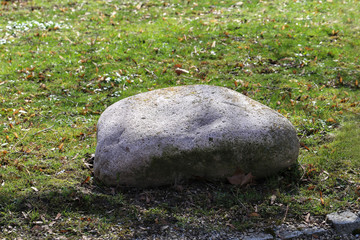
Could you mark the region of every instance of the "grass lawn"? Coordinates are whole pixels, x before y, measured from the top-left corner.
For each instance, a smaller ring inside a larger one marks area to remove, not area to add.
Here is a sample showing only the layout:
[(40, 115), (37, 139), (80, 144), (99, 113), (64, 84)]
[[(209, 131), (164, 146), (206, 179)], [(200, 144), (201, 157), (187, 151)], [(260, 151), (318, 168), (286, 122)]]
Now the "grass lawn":
[[(140, 238), (174, 229), (180, 232), (240, 231), (260, 226), (266, 228), (288, 222), (323, 222), (327, 213), (344, 209), (359, 210), (360, 184), (360, 102), (359, 98), (360, 64), (360, 2), (356, 0), (342, 1), (332, 0), (312, 1), (308, 0), (270, 1), (230, 1), (201, 0), (137, 1), (103, 0), (95, 1), (73, 0), (60, 1), (50, 0), (16, 1), (2, 1), (0, 12), (0, 238), (78, 238), (85, 236), (92, 238)], [(121, 99), (138, 93), (160, 88), (188, 84), (204, 84), (224, 86), (244, 94), (276, 110), (288, 118), (297, 129), (302, 148), (297, 165), (275, 176), (241, 188), (224, 182), (196, 182), (175, 186), (151, 189), (107, 188), (92, 178), (92, 155), (96, 147), (96, 122), (106, 107)], [(180, 73), (176, 68), (187, 70)]]

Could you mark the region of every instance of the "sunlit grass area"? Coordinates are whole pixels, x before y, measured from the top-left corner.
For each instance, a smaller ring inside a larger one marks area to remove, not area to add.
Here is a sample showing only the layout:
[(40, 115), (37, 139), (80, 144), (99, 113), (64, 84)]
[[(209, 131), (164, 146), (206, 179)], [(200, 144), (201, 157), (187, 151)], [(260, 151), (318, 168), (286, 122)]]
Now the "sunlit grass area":
[[(51, 238), (62, 236), (77, 238), (83, 236), (108, 238), (112, 237), (135, 238), (163, 232), (167, 229), (189, 230), (205, 232), (215, 230), (232, 232), (241, 231), (257, 226), (272, 226), (286, 222), (302, 222), (310, 212), (310, 221), (322, 221), (327, 213), (342, 209), (359, 210), (360, 185), (359, 128), (360, 34), (359, 1), (175, 1), (86, 1), (78, 0), (56, 1), (3, 1), (0, 13), (0, 237)], [(107, 188), (92, 178), (92, 155), (96, 147), (96, 124), (100, 115), (109, 105), (128, 96), (164, 87), (189, 84), (204, 84), (222, 86), (238, 91), (274, 109), (289, 119), (296, 128), (302, 146), (297, 166), (268, 179), (261, 180), (242, 188), (223, 182), (195, 182), (155, 189)]]

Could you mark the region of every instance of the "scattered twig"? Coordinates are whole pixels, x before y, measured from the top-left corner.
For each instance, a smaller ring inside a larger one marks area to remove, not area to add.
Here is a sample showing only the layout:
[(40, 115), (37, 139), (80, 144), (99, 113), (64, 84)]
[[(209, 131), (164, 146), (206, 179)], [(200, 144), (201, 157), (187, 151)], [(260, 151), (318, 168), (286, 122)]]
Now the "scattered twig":
[(75, 160), (76, 158), (79, 154), (80, 153), (76, 153), (75, 156), (70, 160)]
[(300, 176), (300, 181), (303, 180), (305, 175), (306, 175), (306, 171), (305, 167), (302, 167), (304, 166), (300, 164), (300, 166), (303, 171), (303, 173), (301, 177)]
[(242, 202), (242, 200), (241, 202), (237, 196), (236, 196), (234, 191), (232, 191), (233, 196), (235, 197), (238, 202), (243, 208), (244, 209), (246, 210), (247, 208)]
[(282, 221), (282, 223), (284, 223), (286, 219), (288, 213), (289, 207), (290, 204), (289, 203), (286, 207), (286, 209), (284, 217)]
[(18, 141), (16, 142), (12, 148), (12, 150), (15, 150), (15, 147), (27, 136), (28, 132), (26, 132), (24, 136)]
[(156, 79), (158, 78), (154, 73), (154, 72), (149, 70), (146, 68), (145, 67), (145, 71), (150, 74)]
[(180, 68), (176, 68), (175, 71), (177, 74), (178, 75), (185, 73), (188, 74), (189, 72), (190, 71)]
[(53, 125), (49, 127), (39, 131), (33, 134), (33, 136), (34, 136), (42, 132), (48, 131), (49, 130), (55, 126)]

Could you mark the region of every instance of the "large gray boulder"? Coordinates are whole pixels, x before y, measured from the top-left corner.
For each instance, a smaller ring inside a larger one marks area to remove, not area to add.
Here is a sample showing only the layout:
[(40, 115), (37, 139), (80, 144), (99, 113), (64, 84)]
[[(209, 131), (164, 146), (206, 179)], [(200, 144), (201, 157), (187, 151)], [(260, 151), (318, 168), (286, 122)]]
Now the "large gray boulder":
[(94, 172), (96, 177), (106, 184), (111, 186), (120, 185), (144, 187), (174, 184), (180, 180), (195, 177), (201, 177), (211, 179), (220, 179), (232, 176), (236, 172), (250, 173), (254, 176), (259, 178), (271, 175), (295, 163), (298, 155), (299, 147), (296, 131), (290, 122), (284, 117), (270, 108), (235, 91), (221, 87), (202, 85), (172, 87), (139, 94), (119, 101), (107, 108), (99, 119), (97, 127), (97, 145), (94, 163)]

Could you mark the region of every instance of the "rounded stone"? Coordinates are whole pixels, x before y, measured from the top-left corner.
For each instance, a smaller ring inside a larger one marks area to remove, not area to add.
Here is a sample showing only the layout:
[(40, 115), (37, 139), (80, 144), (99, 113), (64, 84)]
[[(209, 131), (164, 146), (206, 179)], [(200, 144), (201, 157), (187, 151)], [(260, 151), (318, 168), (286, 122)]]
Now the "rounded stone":
[(276, 111), (235, 91), (222, 87), (203, 85), (192, 85), (188, 86), (171, 87), (138, 94), (121, 100), (108, 107), (100, 117), (97, 127), (97, 145), (94, 163), (94, 175), (105, 184), (113, 186), (120, 185), (144, 187), (174, 184), (181, 180), (197, 177), (209, 179), (222, 179), (231, 176), (236, 172), (250, 173), (254, 176), (260, 178), (269, 176), (295, 163), (299, 152), (299, 143), (297, 137), (296, 130), (288, 120)]

